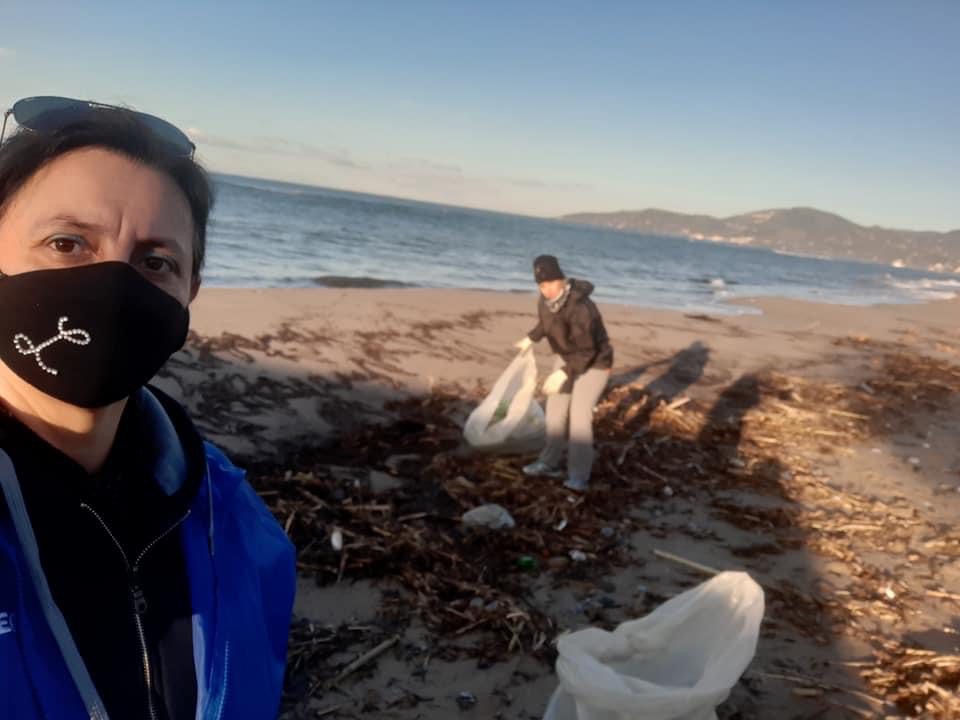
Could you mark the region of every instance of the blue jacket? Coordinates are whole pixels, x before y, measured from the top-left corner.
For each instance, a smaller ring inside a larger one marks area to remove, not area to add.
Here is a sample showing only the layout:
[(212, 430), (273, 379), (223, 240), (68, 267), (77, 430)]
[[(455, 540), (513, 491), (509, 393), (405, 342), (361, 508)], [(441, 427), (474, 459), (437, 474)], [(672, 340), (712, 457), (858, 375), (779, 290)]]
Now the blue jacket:
[[(296, 583), (293, 547), (279, 525), (236, 467), (216, 448), (206, 443), (206, 475), (186, 521), (180, 527), (193, 607), (193, 638), (198, 697), (197, 720), (268, 719), (277, 716), (283, 682), (289, 626)], [(0, 695), (0, 718), (14, 720), (107, 720), (107, 715), (78, 653), (63, 618), (52, 599), (39, 562), (39, 555), (10, 458), (0, 449)], [(172, 484), (182, 470), (177, 452), (162, 452), (175, 446), (163, 417), (158, 420), (157, 456), (166, 466), (157, 469), (159, 483), (164, 486), (164, 472)]]

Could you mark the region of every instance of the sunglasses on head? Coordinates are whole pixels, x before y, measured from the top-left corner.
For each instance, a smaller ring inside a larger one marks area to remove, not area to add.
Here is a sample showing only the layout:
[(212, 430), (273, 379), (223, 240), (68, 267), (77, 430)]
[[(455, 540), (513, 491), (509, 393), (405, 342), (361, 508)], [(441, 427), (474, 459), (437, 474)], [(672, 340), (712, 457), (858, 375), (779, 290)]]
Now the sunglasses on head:
[(52, 133), (74, 124), (86, 121), (96, 116), (97, 112), (104, 110), (123, 110), (133, 113), (154, 135), (157, 139), (178, 155), (192, 157), (196, 147), (181, 130), (167, 121), (152, 115), (97, 102), (50, 96), (38, 96), (21, 99), (4, 113), (2, 129), (0, 127), (0, 143), (4, 139), (7, 120), (11, 114), (19, 126), (28, 130), (41, 133)]

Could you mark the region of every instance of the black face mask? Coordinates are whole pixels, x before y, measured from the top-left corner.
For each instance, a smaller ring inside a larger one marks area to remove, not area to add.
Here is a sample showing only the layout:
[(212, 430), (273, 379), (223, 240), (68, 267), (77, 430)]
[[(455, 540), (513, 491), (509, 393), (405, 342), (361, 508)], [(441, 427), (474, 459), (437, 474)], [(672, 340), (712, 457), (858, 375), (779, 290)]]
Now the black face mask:
[(90, 408), (102, 407), (124, 398), (148, 382), (172, 354), (184, 346), (189, 324), (189, 313), (177, 300), (145, 279), (138, 271), (124, 262), (103, 262), (66, 269), (32, 271), (10, 276), (0, 275), (0, 358), (18, 376), (42, 392), (73, 405)]

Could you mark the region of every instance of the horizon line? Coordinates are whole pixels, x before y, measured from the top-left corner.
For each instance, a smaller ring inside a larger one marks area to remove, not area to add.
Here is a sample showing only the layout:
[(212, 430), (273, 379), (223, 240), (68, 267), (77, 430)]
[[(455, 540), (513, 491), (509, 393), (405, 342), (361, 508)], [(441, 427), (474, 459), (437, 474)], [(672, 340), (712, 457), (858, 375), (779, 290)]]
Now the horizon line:
[[(233, 177), (250, 180), (257, 180), (321, 190), (360, 195), (384, 200), (399, 201), (462, 210), (485, 212), (506, 216), (545, 221), (569, 222), (569, 218), (579, 215), (615, 215), (625, 213), (638, 213), (655, 211), (692, 216), (700, 215), (718, 220), (726, 220), (731, 218), (765, 212), (798, 209), (805, 209), (833, 215), (862, 228), (915, 233), (929, 233), (941, 235), (960, 233), (960, 226), (946, 230), (937, 230), (895, 227), (857, 222), (846, 215), (832, 210), (826, 210), (810, 205), (799, 204), (787, 206), (755, 209), (729, 215), (714, 215), (707, 213), (649, 207), (634, 209), (622, 209), (605, 211), (585, 210), (570, 212), (558, 216), (524, 213), (470, 205), (461, 205), (365, 191), (275, 178), (240, 174), (210, 169), (209, 174)], [(604, 228), (612, 231), (617, 228)]]

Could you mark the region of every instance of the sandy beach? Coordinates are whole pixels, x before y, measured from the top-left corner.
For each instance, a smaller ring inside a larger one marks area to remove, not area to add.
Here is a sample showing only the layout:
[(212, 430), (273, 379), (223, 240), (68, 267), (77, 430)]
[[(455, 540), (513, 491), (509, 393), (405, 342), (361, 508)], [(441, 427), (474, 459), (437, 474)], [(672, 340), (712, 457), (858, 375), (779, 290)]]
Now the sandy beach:
[[(160, 374), (157, 384), (186, 404), (203, 433), (249, 469), (251, 480), (298, 546), (301, 576), (291, 648), (286, 717), (540, 718), (555, 684), (552, 643), (559, 633), (592, 625), (611, 628), (707, 578), (705, 574), (653, 554), (661, 550), (711, 568), (746, 570), (766, 591), (767, 610), (756, 658), (719, 713), (724, 718), (944, 717), (960, 667), (960, 455), (955, 438), (960, 427), (960, 301), (863, 308), (767, 299), (742, 302), (752, 314), (723, 317), (600, 305), (617, 355), (611, 384), (597, 411), (598, 457), (591, 492), (576, 500), (549, 479), (525, 479), (518, 470), (530, 456), (470, 455), (461, 448), (458, 427), (514, 355), (512, 344), (534, 325), (534, 294), (441, 290), (280, 289), (246, 290), (206, 288), (193, 306), (191, 339)], [(517, 528), (480, 538), (458, 526), (464, 507), (496, 501), (515, 514)], [(351, 661), (387, 641), (388, 650), (341, 678)], [(339, 527), (346, 541), (341, 554), (330, 548), (330, 534)], [(542, 343), (536, 351), (542, 372), (553, 362)], [(536, 558), (535, 571), (518, 568), (520, 554)], [(580, 549), (588, 560), (570, 562), (569, 550)]]

